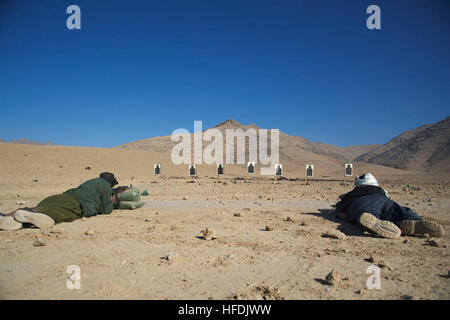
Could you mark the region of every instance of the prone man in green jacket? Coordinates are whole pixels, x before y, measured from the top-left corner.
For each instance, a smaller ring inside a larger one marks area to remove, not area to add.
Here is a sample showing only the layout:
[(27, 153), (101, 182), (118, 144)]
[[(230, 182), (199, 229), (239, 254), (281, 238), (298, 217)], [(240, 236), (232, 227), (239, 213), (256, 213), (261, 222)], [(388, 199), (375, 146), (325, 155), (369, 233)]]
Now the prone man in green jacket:
[(48, 227), (56, 223), (73, 221), (85, 217), (89, 217), (101, 214), (110, 214), (118, 201), (118, 195), (113, 195), (112, 188), (118, 183), (113, 173), (105, 172), (100, 174), (99, 178), (92, 179), (85, 182), (78, 187), (68, 190), (64, 193), (48, 197), (43, 200), (34, 208), (26, 208), (20, 209), (8, 214), (0, 216), (0, 229), (5, 230), (16, 230), (21, 228), (23, 223), (30, 223), (38, 227), (43, 228)]

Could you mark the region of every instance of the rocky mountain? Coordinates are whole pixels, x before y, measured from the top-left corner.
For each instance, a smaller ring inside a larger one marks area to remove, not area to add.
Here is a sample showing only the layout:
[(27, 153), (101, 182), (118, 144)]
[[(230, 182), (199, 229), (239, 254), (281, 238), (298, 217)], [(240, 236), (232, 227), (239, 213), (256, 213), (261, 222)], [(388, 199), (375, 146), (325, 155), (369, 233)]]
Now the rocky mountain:
[(355, 158), (356, 161), (372, 163), (402, 169), (422, 170), (424, 169), (441, 170), (450, 171), (450, 117), (447, 118), (434, 124), (425, 125), (413, 130), (406, 131), (382, 145), (370, 151)]
[(55, 145), (51, 142), (50, 141), (45, 143), (34, 141), (28, 139), (24, 139), (14, 140), (10, 142), (7, 141), (3, 139), (0, 139), (0, 143), (8, 143), (19, 144), (36, 145)]
[[(308, 161), (341, 163), (347, 161), (371, 163), (401, 169), (422, 170), (426, 169), (450, 171), (450, 117), (437, 123), (422, 126), (413, 130), (406, 131), (383, 145), (369, 145), (345, 147), (340, 147), (320, 142), (312, 142), (300, 136), (291, 136), (280, 131), (279, 141), (280, 145), (280, 161), (292, 161), (299, 164), (303, 164)], [(146, 150), (165, 153), (170, 153), (175, 143), (171, 141), (171, 136), (165, 136), (139, 140), (116, 147), (119, 148), (133, 150)], [(244, 130), (253, 129), (258, 133), (260, 128), (254, 124), (244, 125), (235, 120), (227, 120), (213, 127), (222, 132), (225, 141), (226, 129), (240, 129)], [(270, 153), (270, 134), (268, 134), (267, 146)], [(246, 159), (248, 159), (248, 142), (246, 138)], [(209, 144), (205, 142), (203, 147)]]
[[(319, 155), (341, 161), (351, 161), (362, 154), (366, 153), (380, 146), (378, 145), (359, 146), (349, 147), (339, 147), (319, 142), (312, 142), (304, 138), (297, 136), (291, 136), (280, 131), (280, 160), (288, 160), (296, 162), (303, 162), (309, 159), (314, 160), (315, 156)], [(146, 150), (165, 153), (170, 153), (175, 143), (173, 143), (170, 136), (164, 136), (162, 137), (148, 138), (121, 145), (116, 148), (134, 150)], [(213, 127), (222, 132), (225, 140), (227, 129), (241, 129), (245, 131), (249, 129), (254, 129), (258, 133), (260, 128), (254, 124), (244, 125), (235, 120), (227, 120)], [(270, 153), (270, 135), (268, 132), (268, 148)], [(246, 143), (246, 154), (248, 157), (248, 140)]]

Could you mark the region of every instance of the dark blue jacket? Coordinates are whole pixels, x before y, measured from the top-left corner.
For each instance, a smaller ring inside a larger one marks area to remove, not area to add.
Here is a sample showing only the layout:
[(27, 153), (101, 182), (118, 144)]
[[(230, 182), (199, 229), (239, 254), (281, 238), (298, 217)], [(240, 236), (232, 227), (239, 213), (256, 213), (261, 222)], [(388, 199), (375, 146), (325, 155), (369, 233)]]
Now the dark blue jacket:
[(336, 204), (336, 211), (340, 212), (344, 212), (348, 215), (348, 220), (357, 223), (361, 214), (367, 212), (375, 215), (378, 219), (390, 221), (398, 225), (399, 225), (402, 220), (420, 220), (421, 218), (413, 211), (410, 208), (401, 206), (394, 201), (388, 198), (382, 188), (373, 186), (361, 186), (344, 195), (340, 196), (341, 201)]

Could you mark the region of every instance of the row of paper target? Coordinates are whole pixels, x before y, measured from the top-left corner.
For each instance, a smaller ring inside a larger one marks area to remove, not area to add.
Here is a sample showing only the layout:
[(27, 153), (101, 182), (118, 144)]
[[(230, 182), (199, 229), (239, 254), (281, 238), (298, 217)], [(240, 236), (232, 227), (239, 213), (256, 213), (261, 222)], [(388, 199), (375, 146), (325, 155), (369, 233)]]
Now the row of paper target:
[[(353, 167), (352, 163), (345, 163), (344, 168), (344, 176), (349, 176), (349, 177), (353, 176)], [(305, 168), (305, 177), (314, 177), (314, 165), (308, 163)], [(255, 174), (256, 162), (247, 162), (247, 174)], [(283, 168), (282, 164), (276, 164), (274, 168), (274, 176), (283, 176)], [(189, 173), (189, 176), (196, 177), (197, 175), (197, 170), (196, 165), (191, 164), (188, 169)], [(217, 164), (217, 176), (224, 175), (224, 168), (223, 164)], [(154, 164), (154, 175), (161, 175), (161, 164)]]

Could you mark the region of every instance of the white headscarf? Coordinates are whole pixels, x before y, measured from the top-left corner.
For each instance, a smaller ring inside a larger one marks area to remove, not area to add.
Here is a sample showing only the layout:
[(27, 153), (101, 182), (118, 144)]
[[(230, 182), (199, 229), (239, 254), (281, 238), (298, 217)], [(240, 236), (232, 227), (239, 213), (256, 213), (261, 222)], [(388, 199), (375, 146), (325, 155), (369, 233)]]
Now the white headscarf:
[(355, 177), (355, 186), (370, 185), (375, 186), (379, 186), (377, 181), (375, 177), (370, 173), (367, 173), (360, 177)]

